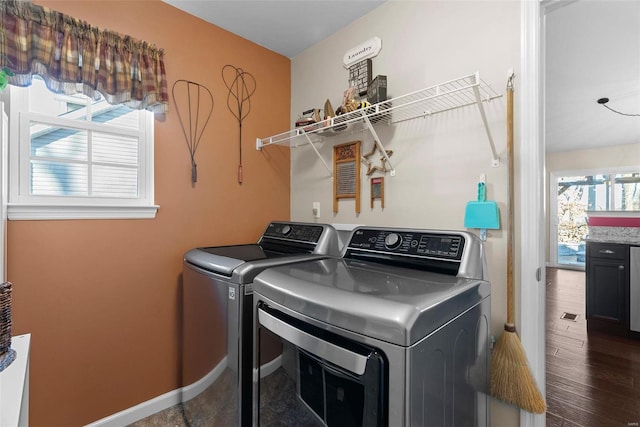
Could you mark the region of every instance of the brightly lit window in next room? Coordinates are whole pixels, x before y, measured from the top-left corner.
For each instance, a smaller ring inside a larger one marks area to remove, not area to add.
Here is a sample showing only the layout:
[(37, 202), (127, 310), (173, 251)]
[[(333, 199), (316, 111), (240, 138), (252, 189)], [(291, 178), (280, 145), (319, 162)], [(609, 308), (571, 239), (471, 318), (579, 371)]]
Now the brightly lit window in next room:
[(153, 218), (156, 210), (153, 198), (153, 114), (147, 111), (133, 110), (123, 105), (110, 105), (99, 94), (93, 99), (81, 94), (68, 95), (53, 93), (47, 89), (43, 80), (35, 75), (32, 85), (27, 88), (12, 87), (10, 100), (11, 120), (10, 153), (10, 198), (9, 219), (122, 218)]
[(611, 170), (560, 172), (551, 173), (552, 194), (557, 194), (556, 198), (550, 197), (551, 220), (550, 226), (552, 249), (557, 248), (557, 265), (584, 268), (585, 264), (585, 239), (588, 235), (587, 212), (602, 210), (629, 211), (640, 211), (640, 171), (635, 168), (620, 168)]

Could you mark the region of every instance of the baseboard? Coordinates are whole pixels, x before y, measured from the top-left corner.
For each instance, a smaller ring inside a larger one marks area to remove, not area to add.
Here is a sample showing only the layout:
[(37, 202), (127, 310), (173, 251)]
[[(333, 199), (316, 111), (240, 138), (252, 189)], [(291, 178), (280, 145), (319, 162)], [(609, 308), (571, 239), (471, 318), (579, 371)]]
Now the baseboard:
[(227, 366), (227, 357), (225, 356), (220, 363), (213, 368), (212, 370), (199, 380), (189, 385), (183, 387), (181, 391), (182, 395), (182, 401), (185, 402), (192, 399), (200, 394), (210, 386), (223, 372)]
[(143, 419), (158, 412), (162, 411), (178, 404), (182, 401), (187, 401), (198, 395), (208, 388), (222, 373), (227, 365), (227, 359), (226, 357), (201, 379), (189, 385), (166, 393), (132, 407), (96, 421), (85, 426), (86, 427), (122, 427)]
[[(176, 405), (182, 401), (185, 402), (197, 396), (205, 390), (220, 376), (227, 366), (227, 359), (226, 357), (201, 379), (187, 386), (171, 391), (142, 403), (91, 423), (84, 427), (122, 427), (141, 420), (147, 417)], [(269, 375), (281, 366), (281, 362), (282, 356), (281, 355), (260, 367), (261, 377)]]
[(260, 378), (263, 378), (271, 374), (276, 370), (282, 365), (282, 355), (279, 355), (271, 361), (263, 365), (261, 365), (260, 370)]
[(181, 391), (178, 389), (169, 392), (137, 405), (96, 421), (84, 427), (122, 427), (138, 421), (158, 412), (171, 407), (180, 403), (181, 397)]

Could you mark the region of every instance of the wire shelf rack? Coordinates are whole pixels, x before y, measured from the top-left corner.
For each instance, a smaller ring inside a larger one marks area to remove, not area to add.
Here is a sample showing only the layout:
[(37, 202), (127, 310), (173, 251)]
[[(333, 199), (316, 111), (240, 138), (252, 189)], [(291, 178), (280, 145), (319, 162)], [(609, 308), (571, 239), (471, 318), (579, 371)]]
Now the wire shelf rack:
[(485, 114), (483, 104), (502, 96), (484, 82), (477, 72), (472, 74), (381, 102), (315, 123), (294, 129), (266, 138), (258, 138), (256, 145), (258, 150), (269, 145), (287, 143), (292, 147), (309, 143), (313, 144), (311, 136), (316, 135), (321, 138), (337, 135), (353, 129), (354, 125), (367, 126), (378, 139), (372, 125), (383, 123), (391, 125), (417, 118), (424, 117), (472, 105), (478, 105), (492, 150), (494, 167), (499, 163), (498, 158)]

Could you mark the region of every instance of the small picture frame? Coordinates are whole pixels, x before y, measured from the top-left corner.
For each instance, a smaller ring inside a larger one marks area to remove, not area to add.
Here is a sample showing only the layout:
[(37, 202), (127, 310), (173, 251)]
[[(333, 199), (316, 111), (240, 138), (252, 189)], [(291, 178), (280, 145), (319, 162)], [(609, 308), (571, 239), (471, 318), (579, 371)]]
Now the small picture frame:
[(370, 179), (370, 202), (372, 210), (374, 206), (374, 199), (380, 199), (381, 203), (381, 208), (384, 208), (384, 177), (375, 177)]

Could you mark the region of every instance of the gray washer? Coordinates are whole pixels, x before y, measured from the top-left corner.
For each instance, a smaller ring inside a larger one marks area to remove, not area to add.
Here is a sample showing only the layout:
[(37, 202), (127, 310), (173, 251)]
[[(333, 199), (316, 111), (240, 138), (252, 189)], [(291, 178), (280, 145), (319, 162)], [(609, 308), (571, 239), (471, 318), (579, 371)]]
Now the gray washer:
[(328, 225), (276, 221), (269, 224), (257, 243), (238, 245), (204, 247), (192, 249), (184, 255), (182, 301), (183, 310), (182, 323), (182, 396), (184, 415), (191, 425), (234, 425), (243, 426), (251, 424), (251, 367), (252, 345), (252, 304), (253, 280), (257, 274), (269, 267), (339, 255), (337, 233), (335, 229)]

